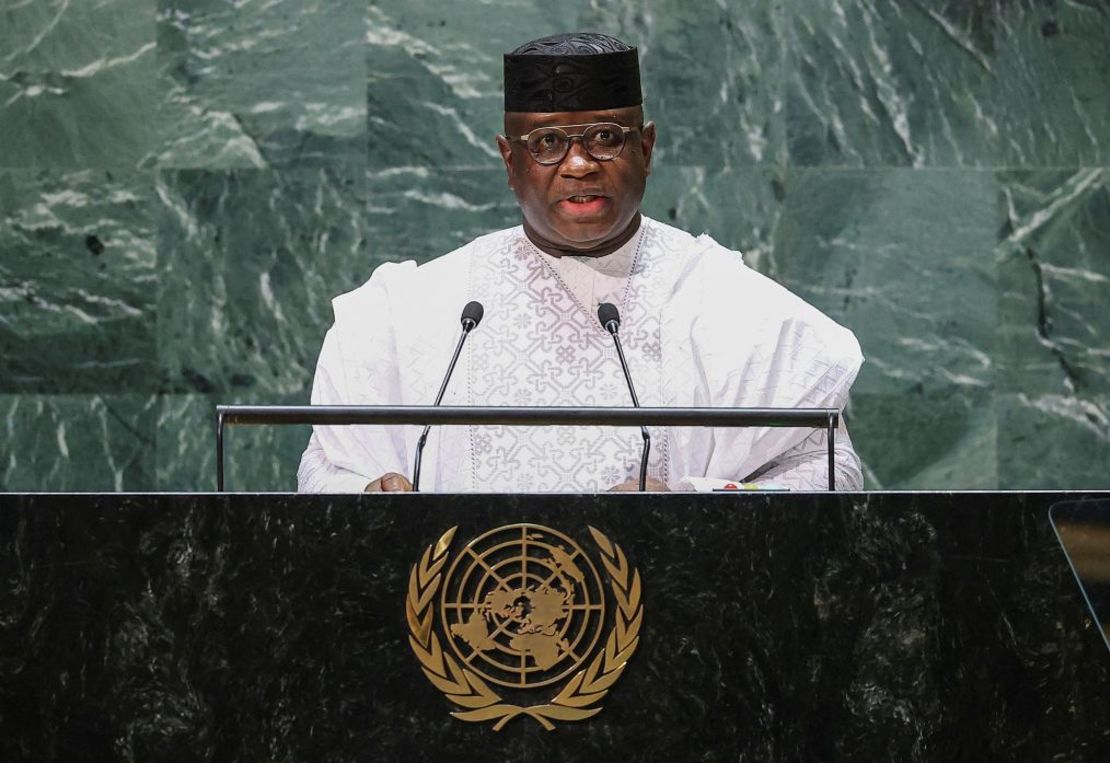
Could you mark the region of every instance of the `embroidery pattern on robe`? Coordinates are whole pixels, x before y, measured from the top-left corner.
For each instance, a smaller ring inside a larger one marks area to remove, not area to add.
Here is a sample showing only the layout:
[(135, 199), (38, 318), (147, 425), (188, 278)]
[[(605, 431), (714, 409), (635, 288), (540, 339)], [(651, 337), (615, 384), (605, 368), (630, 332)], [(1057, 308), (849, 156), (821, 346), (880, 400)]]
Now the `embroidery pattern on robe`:
[[(473, 298), (497, 308), (496, 314), (487, 308), (488, 324), (472, 336), (468, 359), (468, 405), (572, 406), (631, 406), (630, 398), (611, 337), (597, 322), (595, 305), (581, 305), (518, 228), (508, 232), (474, 267)], [(638, 428), (586, 427), (489, 427), (470, 427), (471, 480), (474, 490), (503, 490), (600, 491), (638, 476), (642, 442)], [(662, 355), (660, 351), (661, 271), (665, 247), (660, 246), (660, 231), (646, 221), (621, 304), (623, 345), (642, 406), (659, 405)], [(664, 431), (653, 429), (649, 475), (667, 480), (667, 443)]]

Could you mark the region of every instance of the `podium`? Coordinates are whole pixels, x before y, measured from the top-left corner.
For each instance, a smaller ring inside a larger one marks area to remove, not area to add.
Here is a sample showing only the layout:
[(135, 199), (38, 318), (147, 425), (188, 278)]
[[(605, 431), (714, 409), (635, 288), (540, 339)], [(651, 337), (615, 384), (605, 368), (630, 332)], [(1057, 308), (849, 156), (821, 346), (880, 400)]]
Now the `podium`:
[[(0, 503), (0, 757), (6, 760), (584, 760), (1104, 760), (1110, 745), (1110, 658), (1048, 522), (1053, 504), (1108, 498), (1092, 493), (894, 493), (505, 495), (403, 494), (340, 496), (266, 494), (2, 495)], [(527, 690), (480, 676), (496, 674), (481, 639), (531, 648), (520, 675), (543, 663), (563, 677)], [(476, 708), (576, 707), (598, 712), (577, 721), (525, 712), (490, 711), (486, 720), (462, 720), (452, 690), (473, 675), (499, 699)], [(432, 681), (426, 659), (434, 633), (446, 679)], [(518, 539), (534, 545), (524, 577), (512, 561)], [(605, 662), (609, 642), (627, 653), (621, 667)], [(568, 598), (567, 590), (596, 573), (597, 586)], [(540, 637), (553, 635), (565, 645), (544, 656)], [(594, 677), (565, 689), (601, 655)], [(578, 637), (568, 622), (597, 632)]]

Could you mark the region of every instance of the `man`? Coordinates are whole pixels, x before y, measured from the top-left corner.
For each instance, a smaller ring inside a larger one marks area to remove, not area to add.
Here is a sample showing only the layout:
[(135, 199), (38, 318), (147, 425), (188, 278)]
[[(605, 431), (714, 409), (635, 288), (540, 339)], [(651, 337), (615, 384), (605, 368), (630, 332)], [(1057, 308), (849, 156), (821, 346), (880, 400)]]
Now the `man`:
[[(459, 334), (459, 309), (473, 299), (485, 305), (485, 318), (469, 339), (443, 400), (443, 405), (626, 406), (631, 402), (610, 336), (596, 320), (599, 302), (614, 302), (622, 317), (621, 337), (640, 400), (644, 406), (781, 407), (843, 407), (862, 360), (854, 335), (768, 279), (745, 267), (740, 254), (645, 217), (639, 212), (656, 140), (656, 125), (644, 121), (636, 50), (610, 36), (580, 33), (534, 40), (505, 57), (505, 134), (495, 138), (524, 221), (518, 228), (491, 233), (420, 267), (411, 262), (381, 265), (363, 286), (334, 300), (335, 323), (324, 339), (312, 393), (312, 404), (431, 404)], [(435, 428), (424, 455), (421, 486), (436, 491), (590, 491), (637, 488), (641, 438), (636, 428), (459, 426)], [(688, 488), (691, 479), (756, 480), (804, 490), (827, 487), (826, 435), (808, 430), (667, 428), (653, 430), (649, 489)], [(408, 490), (419, 427), (316, 427), (298, 470), (301, 491)], [(837, 481), (841, 489), (861, 488), (859, 463), (843, 428), (836, 438)]]

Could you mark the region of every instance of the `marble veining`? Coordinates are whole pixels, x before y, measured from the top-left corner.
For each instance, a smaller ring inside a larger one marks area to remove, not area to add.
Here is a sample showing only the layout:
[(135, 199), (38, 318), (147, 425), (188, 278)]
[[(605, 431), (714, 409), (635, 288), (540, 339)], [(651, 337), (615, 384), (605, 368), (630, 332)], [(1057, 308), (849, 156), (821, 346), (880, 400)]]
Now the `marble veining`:
[[(212, 485), (211, 407), (220, 402), (305, 402), (333, 296), (356, 286), (381, 262), (433, 259), (480, 234), (520, 221), (492, 139), (501, 128), (500, 55), (528, 38), (578, 28), (616, 33), (641, 49), (647, 115), (660, 132), (644, 209), (649, 215), (743, 251), (748, 264), (784, 283), (857, 333), (867, 359), (847, 415), (871, 489), (1110, 487), (1107, 287), (1110, 276), (1110, 88), (1110, 10), (1102, 0), (983, 0), (977, 3), (815, 0), (561, 2), (491, 0), (470, 4), (376, 0), (370, 3), (166, 0), (9, 2), (0, 9), (0, 392), (23, 442), (0, 442), (6, 485), (78, 489), (202, 489)], [(228, 451), (235, 484), (253, 489), (290, 487), (301, 433), (255, 430)], [(108, 399), (125, 399), (142, 421), (108, 428), (88, 459), (58, 446)], [(142, 453), (141, 468), (104, 468), (108, 453)], [(81, 411), (76, 420), (27, 414), (44, 411)]]

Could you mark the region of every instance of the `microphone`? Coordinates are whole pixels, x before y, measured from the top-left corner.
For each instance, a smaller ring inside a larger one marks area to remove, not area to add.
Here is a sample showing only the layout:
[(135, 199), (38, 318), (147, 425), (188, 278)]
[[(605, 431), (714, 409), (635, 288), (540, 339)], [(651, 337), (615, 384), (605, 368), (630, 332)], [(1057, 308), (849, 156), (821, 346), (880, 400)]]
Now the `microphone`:
[[(470, 332), (480, 323), (484, 313), (484, 307), (478, 301), (471, 301), (464, 306), (460, 318), (462, 331), (440, 388), (433, 404), (435, 407), (440, 405), (465, 341)], [(422, 455), (432, 425), (426, 425), (418, 441), (415, 458), (413, 485), (413, 492), (419, 492), (419, 485)]]
[[(620, 317), (617, 307), (611, 303), (606, 302), (600, 304), (598, 308), (598, 319), (603, 328), (612, 335), (624, 375), (631, 395), (633, 406), (637, 408), (641, 407), (637, 397), (619, 337)], [(646, 427), (640, 426), (642, 437), (644, 442), (640, 467), (639, 488), (642, 493), (646, 490), (646, 482), (648, 461), (650, 450), (650, 436)]]

